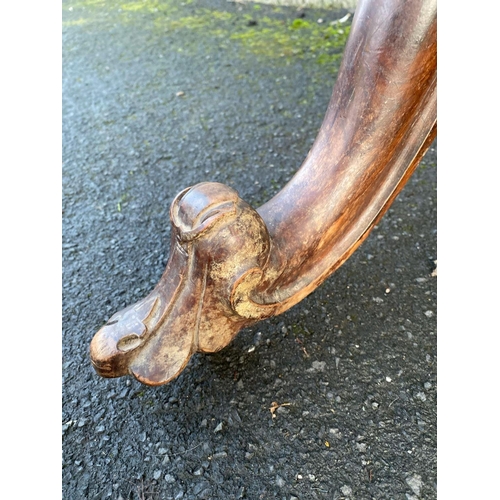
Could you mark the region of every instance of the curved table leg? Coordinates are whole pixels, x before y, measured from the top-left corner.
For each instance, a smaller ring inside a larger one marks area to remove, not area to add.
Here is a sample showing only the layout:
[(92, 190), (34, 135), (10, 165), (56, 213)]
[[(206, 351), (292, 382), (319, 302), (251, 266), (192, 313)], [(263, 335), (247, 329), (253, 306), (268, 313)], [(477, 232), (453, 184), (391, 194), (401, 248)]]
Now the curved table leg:
[(117, 313), (95, 334), (90, 347), (91, 360), (97, 372), (106, 378), (130, 374), (147, 385), (165, 384), (180, 373), (194, 352), (215, 352), (226, 346), (242, 328), (268, 317), (284, 312), (308, 295), (340, 266), (364, 240), (401, 190), (436, 135), (436, 0), (360, 0), (356, 12), (340, 70), (324, 120), (315, 142), (304, 163), (288, 184), (273, 198), (255, 211), (232, 188), (218, 183), (202, 183), (184, 190), (174, 200), (171, 207), (172, 238), (169, 262), (159, 283), (145, 299)]

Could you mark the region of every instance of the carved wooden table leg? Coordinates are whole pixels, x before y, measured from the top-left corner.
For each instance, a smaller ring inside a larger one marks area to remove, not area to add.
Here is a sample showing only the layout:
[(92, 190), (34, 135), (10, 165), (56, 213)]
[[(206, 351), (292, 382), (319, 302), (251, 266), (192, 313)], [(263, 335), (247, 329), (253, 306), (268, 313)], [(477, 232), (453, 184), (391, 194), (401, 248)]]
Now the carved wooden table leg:
[(337, 81), (319, 134), (303, 165), (287, 185), (272, 199), (255, 211), (232, 188), (216, 183), (202, 183), (184, 190), (176, 197), (171, 206), (172, 238), (169, 262), (159, 283), (145, 299), (115, 314), (94, 336), (90, 348), (92, 363), (99, 374), (106, 377), (118, 377), (129, 373), (145, 384), (156, 385), (167, 383), (181, 372), (194, 352), (215, 352), (227, 345), (241, 329), (265, 318), (284, 312), (314, 290), (354, 252), (390, 205), (411, 175), (436, 134), (436, 0), (359, 0)]

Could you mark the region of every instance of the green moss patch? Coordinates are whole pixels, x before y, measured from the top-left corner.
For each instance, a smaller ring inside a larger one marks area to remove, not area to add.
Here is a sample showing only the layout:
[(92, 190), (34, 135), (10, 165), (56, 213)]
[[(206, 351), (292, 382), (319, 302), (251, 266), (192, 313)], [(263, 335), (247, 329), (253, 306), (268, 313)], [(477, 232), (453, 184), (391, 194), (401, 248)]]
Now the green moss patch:
[[(115, 16), (117, 22), (124, 24), (136, 24), (161, 33), (174, 33), (185, 29), (196, 34), (197, 43), (208, 46), (223, 47), (231, 43), (240, 45), (240, 55), (250, 54), (282, 61), (288, 64), (294, 59), (310, 59), (321, 65), (330, 65), (336, 72), (350, 29), (350, 24), (337, 21), (320, 22), (301, 18), (292, 18), (295, 14), (295, 10), (269, 8), (255, 4), (245, 5), (239, 9), (233, 6), (227, 10), (206, 7), (206, 3), (199, 1), (188, 2), (145, 0), (125, 2), (94, 0), (76, 0), (65, 3), (63, 7), (66, 12), (79, 18), (63, 20), (63, 26), (67, 27), (95, 22), (99, 21), (100, 16)], [(310, 19), (317, 19), (313, 12)]]

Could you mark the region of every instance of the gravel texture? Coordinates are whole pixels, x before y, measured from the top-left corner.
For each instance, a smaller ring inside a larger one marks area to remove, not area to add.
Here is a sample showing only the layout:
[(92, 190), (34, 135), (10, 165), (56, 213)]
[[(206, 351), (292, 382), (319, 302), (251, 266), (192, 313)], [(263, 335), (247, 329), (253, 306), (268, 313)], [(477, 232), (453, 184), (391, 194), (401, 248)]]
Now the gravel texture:
[[(168, 385), (151, 389), (130, 378), (104, 379), (97, 376), (90, 365), (88, 347), (93, 334), (113, 313), (145, 296), (158, 281), (168, 258), (170, 202), (181, 189), (204, 180), (227, 183), (255, 207), (266, 201), (285, 184), (304, 160), (321, 123), (335, 79), (335, 46), (325, 56), (314, 52), (315, 43), (299, 38), (346, 15), (347, 11), (320, 11), (215, 1), (176, 3), (75, 1), (63, 2), (63, 347), (62, 482), (64, 499), (386, 499), (436, 499), (436, 276), (432, 276), (436, 258), (436, 143), (391, 208), (360, 249), (314, 293), (284, 314), (242, 331), (228, 347), (214, 355), (194, 355), (185, 371)], [(280, 29), (298, 19), (310, 22), (303, 30)]]

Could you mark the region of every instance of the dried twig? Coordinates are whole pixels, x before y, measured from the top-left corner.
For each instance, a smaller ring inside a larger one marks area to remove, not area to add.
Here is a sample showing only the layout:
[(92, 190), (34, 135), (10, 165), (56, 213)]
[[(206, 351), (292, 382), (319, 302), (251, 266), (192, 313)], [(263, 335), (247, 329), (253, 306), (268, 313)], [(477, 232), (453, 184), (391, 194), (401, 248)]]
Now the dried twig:
[(276, 401), (272, 402), (271, 406), (269, 409), (271, 413), (273, 419), (276, 418), (275, 411), (279, 408), (283, 406), (289, 406), (292, 404), (290, 403), (284, 403), (278, 404)]
[(297, 338), (294, 340), (300, 345), (301, 349), (303, 352), (306, 358), (309, 358), (310, 356), (307, 351), (301, 339)]

